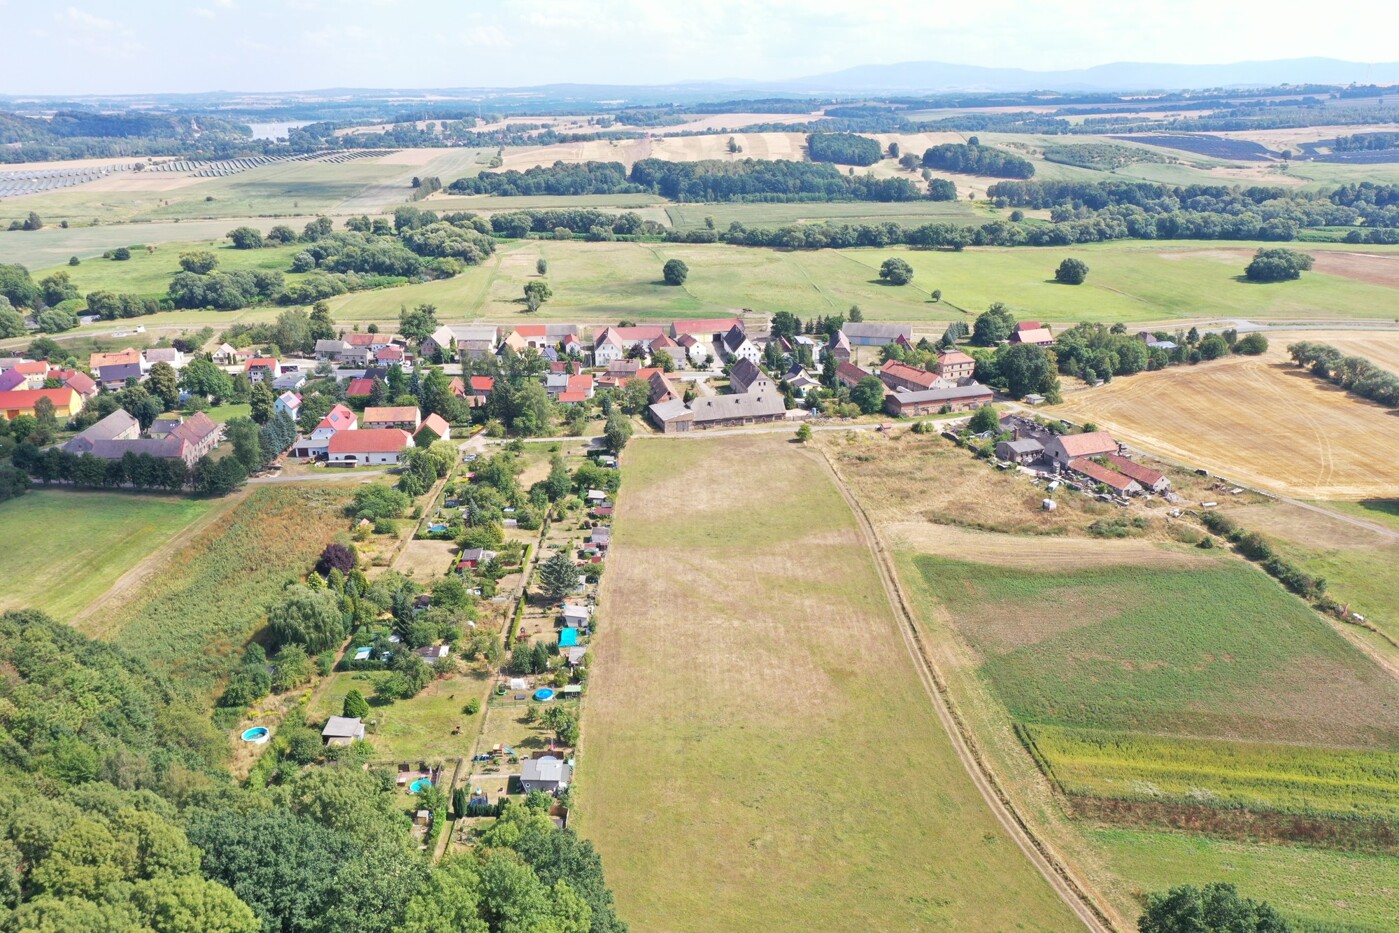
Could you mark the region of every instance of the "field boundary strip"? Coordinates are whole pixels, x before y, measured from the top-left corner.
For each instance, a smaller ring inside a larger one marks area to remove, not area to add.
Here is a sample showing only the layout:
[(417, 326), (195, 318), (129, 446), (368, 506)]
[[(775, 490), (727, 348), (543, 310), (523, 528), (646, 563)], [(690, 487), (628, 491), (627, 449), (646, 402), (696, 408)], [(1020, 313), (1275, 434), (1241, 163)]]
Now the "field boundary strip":
[(967, 723), (956, 708), (945, 681), (926, 649), (896, 573), (889, 562), (887, 551), (874, 525), (824, 453), (811, 453), (821, 464), (856, 518), (859, 531), (870, 549), (888, 601), (898, 620), (898, 627), (925, 688), (960, 760), (991, 811), (1026, 856), (1066, 904), (1088, 929), (1101, 933), (1118, 930), (1110, 914), (1050, 846), (1035, 833), (998, 780), (976, 742)]

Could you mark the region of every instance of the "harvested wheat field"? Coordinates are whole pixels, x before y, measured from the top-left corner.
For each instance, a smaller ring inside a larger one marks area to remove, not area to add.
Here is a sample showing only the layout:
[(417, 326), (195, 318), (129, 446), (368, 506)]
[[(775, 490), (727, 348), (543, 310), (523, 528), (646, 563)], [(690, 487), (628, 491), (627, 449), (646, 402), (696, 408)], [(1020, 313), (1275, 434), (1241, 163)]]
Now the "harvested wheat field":
[(1237, 357), (1194, 366), (1179, 367), (1118, 379), (1105, 386), (1074, 392), (1053, 412), (1078, 421), (1092, 421), (1130, 444), (1259, 488), (1302, 498), (1337, 499), (1394, 496), (1399, 489), (1399, 419), (1387, 409), (1350, 394), (1285, 362), (1285, 349), (1277, 342), (1265, 357)]
[(1077, 928), (1071, 914), (993, 818), (959, 763), (914, 667), (855, 519), (817, 458), (781, 437), (637, 441), (627, 450), (610, 566), (603, 583), (576, 795), (578, 829), (600, 849), (623, 917), (638, 931), (918, 929), (1063, 930)]

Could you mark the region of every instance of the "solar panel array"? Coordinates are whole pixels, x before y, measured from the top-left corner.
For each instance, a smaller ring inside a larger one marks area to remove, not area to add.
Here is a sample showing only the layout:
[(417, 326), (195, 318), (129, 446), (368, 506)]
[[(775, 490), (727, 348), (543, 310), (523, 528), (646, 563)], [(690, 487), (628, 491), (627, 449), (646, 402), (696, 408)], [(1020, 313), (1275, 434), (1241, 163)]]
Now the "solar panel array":
[[(203, 178), (227, 177), (262, 166), (292, 162), (321, 162), (337, 164), (368, 158), (382, 157), (399, 151), (392, 149), (365, 149), (302, 154), (291, 156), (259, 156), (247, 158), (211, 161), (176, 160), (145, 164), (144, 172), (165, 173), (181, 173)], [(28, 195), (73, 187), (118, 173), (133, 172), (137, 162), (125, 162), (92, 167), (0, 172), (0, 198)]]

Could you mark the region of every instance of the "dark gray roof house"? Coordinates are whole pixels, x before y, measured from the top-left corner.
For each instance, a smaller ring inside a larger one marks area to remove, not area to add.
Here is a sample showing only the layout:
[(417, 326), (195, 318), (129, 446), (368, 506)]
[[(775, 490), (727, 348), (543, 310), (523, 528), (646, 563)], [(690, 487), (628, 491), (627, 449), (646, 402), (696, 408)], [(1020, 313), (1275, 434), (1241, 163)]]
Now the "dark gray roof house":
[(744, 394), (756, 390), (772, 390), (772, 382), (752, 360), (745, 358), (741, 358), (732, 367), (730, 373), (730, 383), (732, 394)]

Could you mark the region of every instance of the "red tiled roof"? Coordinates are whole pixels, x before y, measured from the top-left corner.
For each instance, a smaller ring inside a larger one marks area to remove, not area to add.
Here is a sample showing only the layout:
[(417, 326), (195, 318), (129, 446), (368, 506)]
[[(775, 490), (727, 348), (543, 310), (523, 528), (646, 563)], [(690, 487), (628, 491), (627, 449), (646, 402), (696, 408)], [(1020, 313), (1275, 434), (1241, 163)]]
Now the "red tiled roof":
[(954, 350), (945, 350), (939, 352), (938, 359), (939, 365), (958, 365), (975, 364), (975, 359), (962, 351)]
[(494, 385), (494, 381), (493, 377), (485, 376), (470, 376), (470, 388), (475, 392), (488, 392), (492, 390)]
[(49, 366), (46, 360), (38, 360), (34, 361), (26, 360), (13, 367), (14, 370), (27, 376), (46, 374), (49, 370)]
[(735, 317), (728, 318), (678, 320), (672, 326), (672, 332), (679, 336), (685, 334), (720, 333), (726, 332), (739, 323), (739, 319)]
[(374, 383), (373, 379), (360, 377), (350, 380), (345, 393), (350, 396), (360, 395), (367, 396), (373, 391)]
[(881, 368), (881, 373), (888, 375), (898, 380), (929, 388), (936, 384), (938, 379), (937, 375), (892, 359), (885, 362)]
[(255, 357), (247, 360), (245, 364), (245, 371), (255, 368), (269, 367), (273, 368), (277, 368), (278, 361), (273, 358)]
[(1036, 321), (1022, 321), (1017, 323), (1015, 330), (1018, 331), (1027, 331), (1038, 330), (1042, 328), (1040, 322)]
[(367, 347), (371, 346), (376, 342), (379, 335), (366, 333), (351, 333), (344, 335), (341, 339), (348, 345), (354, 347)]
[(1126, 490), (1134, 483), (1133, 479), (1114, 470), (1105, 467), (1089, 459), (1083, 458), (1072, 459), (1068, 465), (1071, 469), (1092, 479), (1120, 491)]
[(592, 374), (583, 374), (579, 375), (570, 375), (567, 384), (567, 392), (586, 392), (594, 388), (594, 382)]
[(371, 453), (394, 453), (410, 445), (411, 438), (407, 431), (395, 428), (384, 429), (364, 429), (352, 431), (338, 431), (328, 442), (328, 454)]
[(465, 397), (466, 393), (466, 389), (465, 384), (460, 377), (452, 377), (449, 382), (449, 388), (452, 393), (458, 397)]
[(558, 397), (558, 402), (566, 404), (571, 403), (578, 403), (586, 401), (587, 396), (584, 392), (578, 391), (561, 392)]
[(436, 413), (429, 413), (423, 420), (419, 430), (429, 430), (440, 438), (446, 437), (450, 431), (450, 426), (446, 420)]
[(116, 365), (134, 363), (139, 363), (141, 358), (139, 351), (132, 348), (127, 348), (120, 351), (112, 352), (100, 352), (90, 354), (89, 369), (95, 371), (106, 365)]
[(388, 346), (378, 349), (375, 354), (376, 359), (381, 361), (388, 360), (402, 360), (404, 357), (404, 352), (402, 348), (393, 346)]
[(837, 365), (837, 374), (840, 378), (857, 383), (871, 374), (850, 363), (845, 361), (840, 361)]
[(1110, 453), (1105, 456), (1117, 471), (1136, 480), (1146, 486), (1153, 486), (1164, 478), (1164, 474), (1146, 467), (1116, 453)]
[(354, 425), (356, 421), (353, 411), (343, 404), (335, 404), (317, 427), (328, 427), (339, 431)]
[(1094, 456), (1117, 451), (1118, 445), (1109, 433), (1102, 431), (1081, 434), (1060, 436), (1059, 440), (1065, 452), (1070, 458)]

